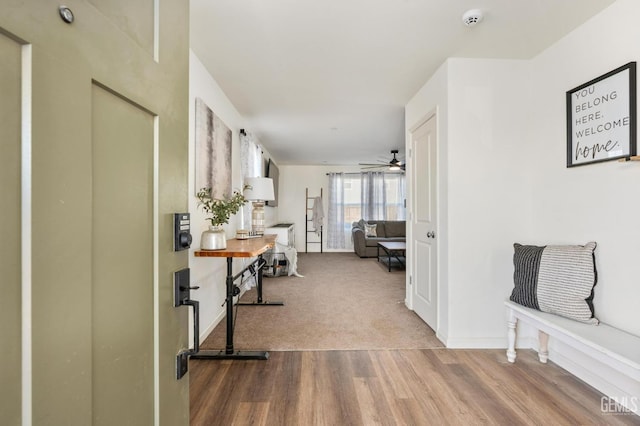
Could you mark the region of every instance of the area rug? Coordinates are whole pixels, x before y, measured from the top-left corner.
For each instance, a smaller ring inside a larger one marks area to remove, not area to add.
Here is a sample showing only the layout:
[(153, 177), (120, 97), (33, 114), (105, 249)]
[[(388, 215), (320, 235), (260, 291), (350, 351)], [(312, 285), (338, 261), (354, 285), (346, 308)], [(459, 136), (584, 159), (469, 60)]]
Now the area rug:
[[(288, 276), (263, 278), (263, 300), (284, 301), (285, 306), (237, 306), (234, 337), (235, 350), (266, 350), (281, 351), (304, 350), (364, 350), (387, 349), (422, 349), (443, 347), (431, 328), (405, 306), (405, 272), (401, 270), (389, 270), (375, 259), (361, 259), (353, 253), (301, 253), (298, 259), (298, 272), (305, 277)], [(226, 321), (222, 320), (202, 345), (202, 349), (221, 349), (225, 348)], [(255, 301), (257, 296), (255, 288), (243, 294), (242, 301)]]

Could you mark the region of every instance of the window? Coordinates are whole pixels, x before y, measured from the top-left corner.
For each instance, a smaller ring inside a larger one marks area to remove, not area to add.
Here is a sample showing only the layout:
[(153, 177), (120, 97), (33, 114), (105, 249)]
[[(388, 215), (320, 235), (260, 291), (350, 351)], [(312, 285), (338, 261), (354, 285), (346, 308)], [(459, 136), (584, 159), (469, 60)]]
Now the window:
[(352, 248), (351, 227), (352, 223), (361, 219), (370, 220), (405, 220), (405, 178), (404, 174), (376, 172), (368, 172), (358, 174), (330, 173), (327, 242), (327, 248)]
[[(241, 161), (241, 173), (243, 185), (246, 178), (251, 177), (257, 177), (264, 176), (262, 155), (262, 151), (254, 135), (248, 132), (240, 132), (240, 139)], [(251, 203), (247, 203), (240, 210), (238, 229), (251, 229)]]

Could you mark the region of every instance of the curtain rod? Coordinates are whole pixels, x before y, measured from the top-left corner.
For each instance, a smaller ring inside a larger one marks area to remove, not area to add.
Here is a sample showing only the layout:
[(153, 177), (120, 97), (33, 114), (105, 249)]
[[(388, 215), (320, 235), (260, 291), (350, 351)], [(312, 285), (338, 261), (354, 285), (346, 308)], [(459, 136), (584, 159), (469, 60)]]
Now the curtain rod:
[[(363, 173), (371, 173), (369, 172), (335, 172), (337, 173), (341, 173), (345, 175), (360, 175)], [(375, 172), (378, 173), (390, 174), (394, 175), (398, 174), (402, 174), (403, 173), (399, 171), (395, 172), (391, 171), (384, 172)], [(326, 173), (327, 177), (328, 176), (332, 173)]]
[[(358, 175), (362, 173), (360, 172), (335, 172), (337, 173), (341, 173), (347, 175)], [(326, 173), (327, 177), (328, 176), (332, 173)]]

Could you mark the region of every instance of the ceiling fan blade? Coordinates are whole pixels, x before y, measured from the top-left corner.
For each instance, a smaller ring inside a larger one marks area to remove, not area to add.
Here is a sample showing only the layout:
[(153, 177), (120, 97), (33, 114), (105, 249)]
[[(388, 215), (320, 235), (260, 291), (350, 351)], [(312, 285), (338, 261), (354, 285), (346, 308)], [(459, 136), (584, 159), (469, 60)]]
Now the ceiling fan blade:
[(405, 172), (405, 162), (397, 158), (399, 152), (396, 148), (396, 150), (390, 150), (393, 157), (390, 161), (381, 161), (378, 163), (357, 163), (360, 165), (362, 169), (378, 169), (383, 170), (387, 169), (391, 171), (398, 171)]

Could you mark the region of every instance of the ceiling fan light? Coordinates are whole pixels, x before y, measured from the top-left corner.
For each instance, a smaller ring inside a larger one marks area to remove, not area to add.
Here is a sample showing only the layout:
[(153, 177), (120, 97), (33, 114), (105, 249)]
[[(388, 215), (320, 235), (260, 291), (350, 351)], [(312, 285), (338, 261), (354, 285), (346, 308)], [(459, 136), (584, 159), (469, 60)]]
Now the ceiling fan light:
[(380, 162), (379, 164), (373, 163), (359, 163), (360, 166), (368, 166), (364, 168), (378, 168), (382, 169), (385, 168), (390, 171), (404, 171), (405, 169), (404, 163), (396, 157), (399, 151), (396, 149), (390, 151), (393, 157), (388, 163), (384, 162)]

